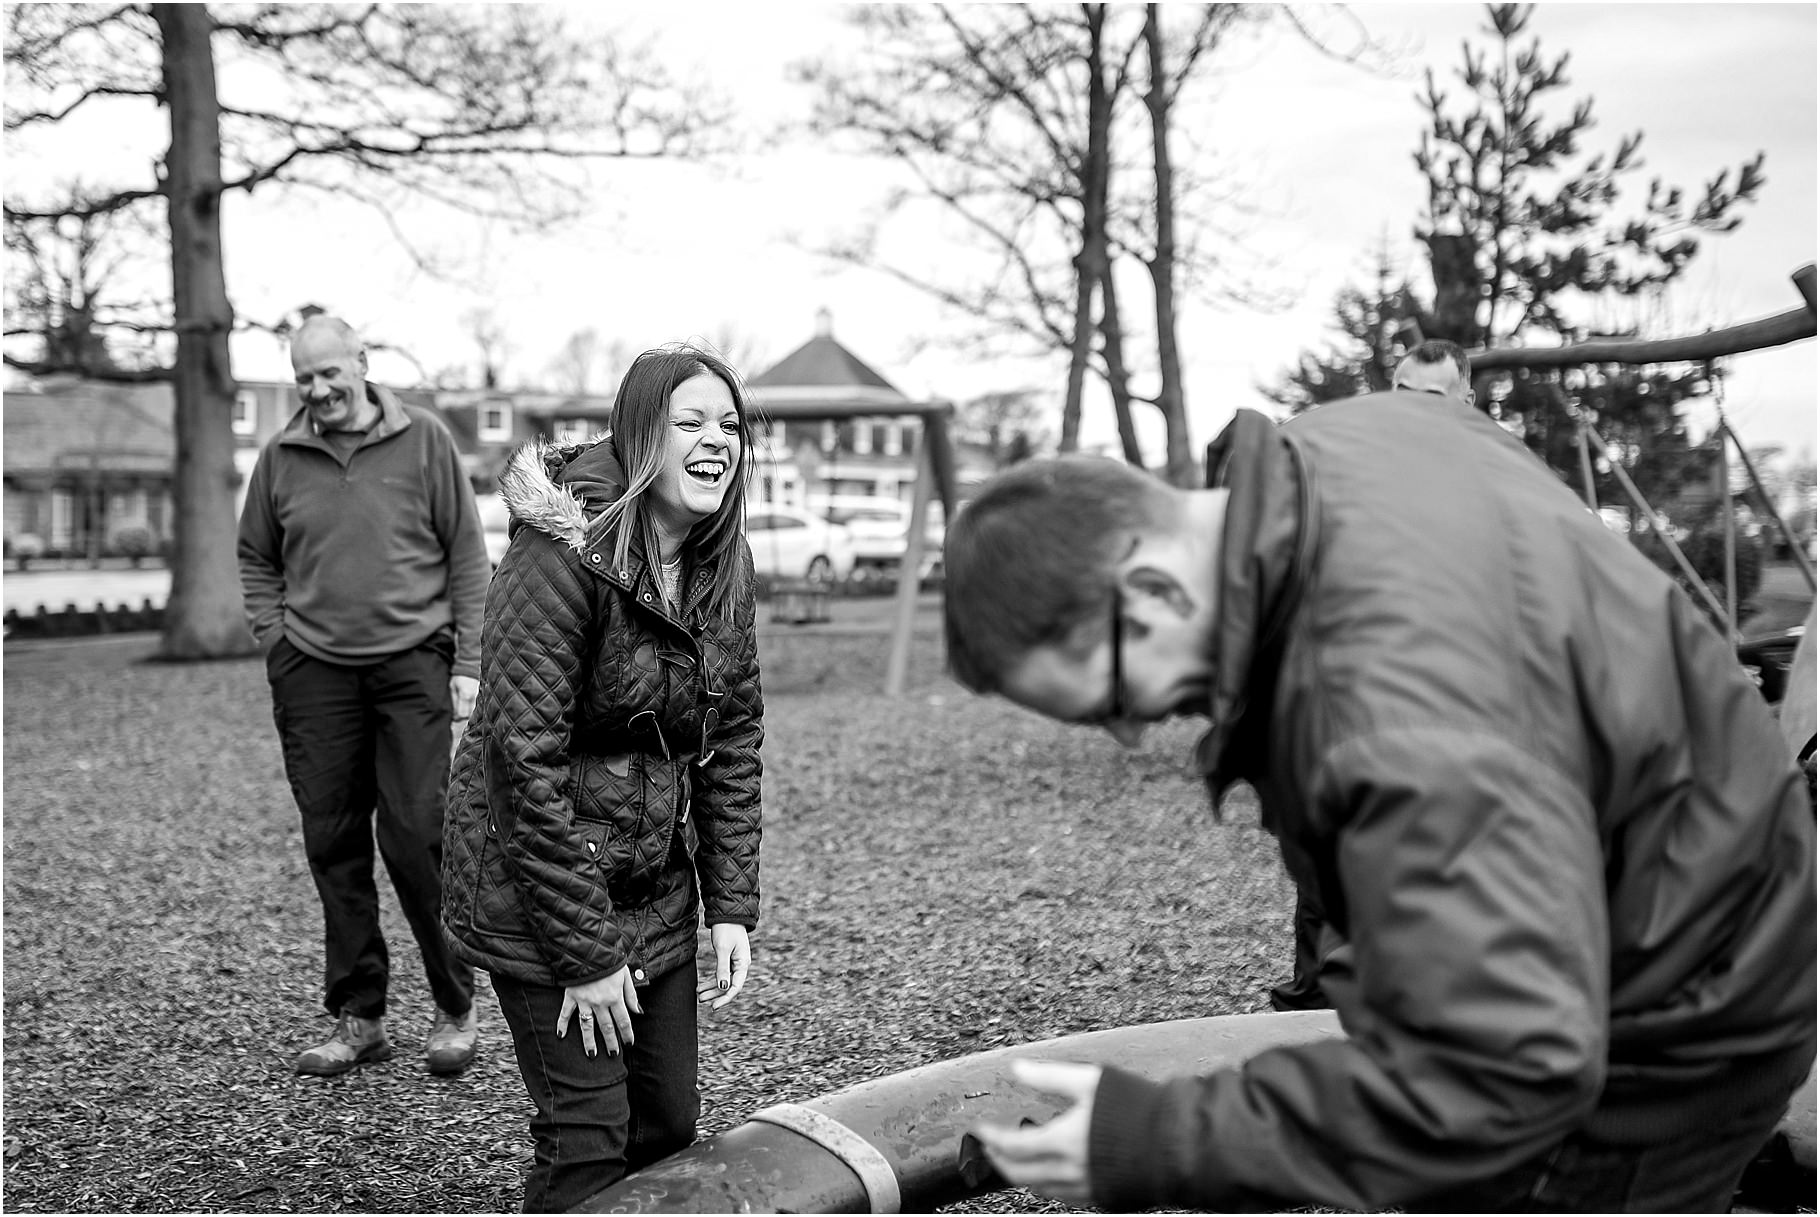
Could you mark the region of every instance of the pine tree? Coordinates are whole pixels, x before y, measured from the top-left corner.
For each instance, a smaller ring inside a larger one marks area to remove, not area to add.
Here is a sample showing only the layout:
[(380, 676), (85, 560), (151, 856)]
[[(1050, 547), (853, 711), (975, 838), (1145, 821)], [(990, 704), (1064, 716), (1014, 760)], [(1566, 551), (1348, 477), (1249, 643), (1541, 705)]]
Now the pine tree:
[[(1592, 99), (1580, 99), (1563, 121), (1549, 117), (1550, 104), (1568, 85), (1568, 54), (1546, 57), (1537, 38), (1525, 39), (1534, 5), (1488, 5), (1482, 45), (1464, 43), (1455, 93), (1443, 88), (1429, 72), (1421, 100), (1427, 118), (1413, 160), (1426, 181), (1428, 201), (1412, 235), (1426, 249), (1430, 281), (1417, 290), (1389, 282), (1384, 253), (1374, 289), (1345, 288), (1335, 303), (1341, 342), (1328, 357), (1306, 353), (1268, 395), (1293, 408), (1388, 386), (1387, 370), (1395, 361), (1385, 338), (1411, 322), (1423, 337), (1452, 339), (1467, 349), (1578, 342), (1616, 318), (1638, 325), (1698, 254), (1701, 235), (1731, 232), (1764, 183), (1762, 152), (1691, 193), (1651, 179), (1638, 207), (1626, 207), (1623, 190), (1643, 167), (1641, 132), (1622, 136), (1610, 155), (1581, 152), (1594, 123)], [(1477, 400), (1564, 478), (1579, 486), (1578, 424), (1582, 416), (1593, 421), (1625, 461), (1626, 470), (1659, 511), (1689, 485), (1711, 476), (1713, 453), (1691, 444), (1677, 406), (1708, 384), (1705, 368), (1602, 365), (1565, 370), (1531, 369), (1479, 377)], [(1608, 470), (1597, 481), (1600, 503), (1629, 505)]]

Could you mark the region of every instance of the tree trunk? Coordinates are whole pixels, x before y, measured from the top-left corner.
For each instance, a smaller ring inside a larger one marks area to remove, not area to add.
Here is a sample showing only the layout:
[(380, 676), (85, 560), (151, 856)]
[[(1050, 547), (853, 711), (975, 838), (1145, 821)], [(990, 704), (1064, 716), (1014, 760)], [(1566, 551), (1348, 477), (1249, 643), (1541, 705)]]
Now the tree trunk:
[(1102, 258), (1100, 283), (1102, 300), (1100, 324), (1103, 357), (1106, 365), (1107, 377), (1122, 452), (1127, 463), (1139, 468), (1146, 467), (1132, 415), (1129, 371), (1125, 362), (1122, 323), (1110, 260)]
[(176, 352), (172, 375), (176, 440), (172, 584), (164, 618), (161, 657), (181, 661), (251, 654), (255, 646), (246, 626), (236, 556), (234, 439), (230, 422), (235, 392), (229, 352), (232, 311), (225, 286), (220, 210), (222, 192), (218, 94), (211, 42), (214, 22), (206, 5), (156, 4), (152, 11), (161, 34), (163, 83), (170, 116), (171, 142), (165, 165), (172, 262)]
[(1092, 302), (1105, 254), (1109, 130), (1111, 123), (1111, 102), (1106, 89), (1102, 57), (1104, 5), (1082, 5), (1088, 32), (1088, 135), (1084, 161), (1080, 168), (1081, 200), (1083, 209), (1081, 249), (1075, 260), (1076, 280), (1075, 309), (1066, 395), (1064, 401), (1059, 452), (1066, 453), (1078, 450), (1083, 391), (1093, 332)]
[(1145, 103), (1151, 117), (1155, 198), (1156, 247), (1148, 268), (1153, 284), (1160, 378), (1157, 406), (1163, 418), (1166, 440), (1165, 465), (1169, 482), (1188, 488), (1200, 484), (1189, 431), (1177, 334), (1174, 272), (1176, 260), (1174, 225), (1173, 166), (1168, 145), (1170, 99), (1167, 94), (1161, 17), (1157, 3), (1147, 4), (1144, 32), (1149, 74)]
[(1083, 391), (1091, 343), (1091, 316), (1093, 281), (1086, 267), (1085, 251), (1076, 257), (1076, 294), (1073, 329), (1058, 451), (1064, 454), (1078, 451)]

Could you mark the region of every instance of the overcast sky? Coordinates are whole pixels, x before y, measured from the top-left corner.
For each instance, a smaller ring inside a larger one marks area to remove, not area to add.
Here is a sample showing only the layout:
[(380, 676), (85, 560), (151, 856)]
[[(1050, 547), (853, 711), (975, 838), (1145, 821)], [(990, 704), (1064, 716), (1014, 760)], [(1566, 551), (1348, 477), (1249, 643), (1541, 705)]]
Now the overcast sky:
[[(481, 250), (485, 269), (464, 286), (415, 273), (379, 223), (357, 208), (278, 194), (228, 202), (229, 290), (242, 314), (270, 319), (307, 300), (333, 306), (375, 337), (405, 345), (427, 369), (476, 362), (461, 315), (486, 302), (508, 329), (514, 379), (536, 380), (570, 333), (589, 326), (636, 349), (688, 335), (735, 332), (760, 363), (779, 358), (812, 335), (816, 309), (832, 311), (836, 337), (912, 396), (963, 398), (994, 388), (1059, 389), (1060, 364), (976, 360), (923, 340), (964, 330), (933, 303), (877, 273), (837, 266), (807, 251), (876, 203), (892, 171), (803, 139), (739, 163), (709, 167), (622, 163), (599, 170), (600, 214), (557, 233), (521, 239), (448, 216), (421, 219), (413, 238), (444, 250)], [(1209, 440), (1237, 406), (1265, 407), (1253, 386), (1275, 380), (1300, 350), (1328, 342), (1331, 298), (1346, 282), (1363, 282), (1381, 241), (1415, 274), (1422, 268), (1410, 235), (1425, 195), (1411, 158), (1425, 115), (1417, 99), (1425, 66), (1451, 84), (1462, 47), (1486, 22), (1478, 4), (1355, 5), (1364, 29), (1397, 52), (1388, 71), (1368, 72), (1321, 55), (1284, 28), (1242, 39), (1222, 60), (1218, 102), (1192, 132), (1251, 212), (1243, 254), (1285, 305), (1271, 310), (1190, 302), (1181, 321), (1195, 443)], [(1572, 52), (1561, 108), (1591, 96), (1598, 125), (1585, 148), (1609, 153), (1623, 133), (1645, 131), (1639, 192), (1651, 175), (1690, 189), (1763, 149), (1768, 183), (1737, 233), (1703, 240), (1703, 253), (1668, 305), (1676, 325), (1697, 330), (1781, 312), (1800, 303), (1788, 275), (1816, 257), (1816, 8), (1811, 4), (1550, 4), (1540, 6), (1530, 28), (1547, 53)], [(768, 3), (610, 7), (614, 23), (652, 32), (673, 69), (709, 80), (758, 125), (807, 115), (809, 96), (786, 80), (791, 62), (851, 44), (837, 6)], [(1814, 448), (1815, 342), (1733, 359), (1727, 409), (1747, 442)], [(254, 337), (236, 342), (236, 372), (244, 378), (287, 378), (289, 366), (277, 345)], [(959, 258), (922, 231), (892, 235), (930, 265)], [(1333, 8), (1302, 10), (1337, 39), (1349, 26)], [(1087, 420), (1088, 442), (1111, 439), (1103, 409)], [(410, 365), (378, 360), (381, 378), (410, 381)]]

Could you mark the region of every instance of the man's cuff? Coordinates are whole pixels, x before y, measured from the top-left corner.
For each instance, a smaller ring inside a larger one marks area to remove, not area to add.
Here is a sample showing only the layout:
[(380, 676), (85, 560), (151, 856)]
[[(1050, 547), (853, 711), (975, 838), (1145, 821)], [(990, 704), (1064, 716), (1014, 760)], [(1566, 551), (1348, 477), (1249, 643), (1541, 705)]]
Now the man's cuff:
[(1129, 1072), (1110, 1067), (1104, 1068), (1093, 1100), (1088, 1150), (1089, 1177), (1094, 1205), (1112, 1212), (1135, 1212), (1164, 1204), (1156, 1169), (1158, 1147), (1153, 1124), (1162, 1099), (1162, 1087)]

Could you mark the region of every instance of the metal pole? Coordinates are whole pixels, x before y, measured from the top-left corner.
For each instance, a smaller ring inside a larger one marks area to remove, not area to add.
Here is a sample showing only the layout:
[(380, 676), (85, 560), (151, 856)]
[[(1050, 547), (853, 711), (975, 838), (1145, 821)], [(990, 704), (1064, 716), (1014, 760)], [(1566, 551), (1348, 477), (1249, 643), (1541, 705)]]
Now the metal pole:
[(1586, 429), (1583, 425), (1578, 432), (1578, 447), (1584, 486), (1584, 494), (1588, 507), (1596, 513), (1598, 509), (1595, 476)]
[(1728, 635), (1735, 644), (1737, 640), (1737, 617), (1736, 518), (1730, 492), (1729, 469), (1726, 447), (1722, 436), (1714, 436), (1717, 441), (1716, 481), (1723, 520), (1726, 622)]
[(935, 479), (931, 445), (925, 420), (918, 446), (917, 471), (904, 554), (900, 561), (891, 649), (889, 653), (885, 689), (886, 696), (897, 697), (904, 692), (919, 584), (920, 568), (925, 548), (924, 540), (933, 483)]
[(1816, 579), (1812, 560), (1766, 492), (1741, 442), (1722, 415), (1718, 423), (1725, 435), (1729, 436), (1740, 457), (1760, 501), (1775, 520), (1796, 559), (1799, 569), (1811, 592), (1816, 591)]
[(1662, 528), (1655, 512), (1624, 470), (1621, 462), (1611, 458), (1610, 451), (1603, 438), (1588, 424), (1581, 424), (1598, 441), (1600, 449), (1606, 456), (1612, 472), (1627, 495), (1642, 513), (1657, 537), (1666, 545), (1679, 568), (1717, 621), (1725, 621), (1726, 611), (1692, 566), (1671, 533)]

